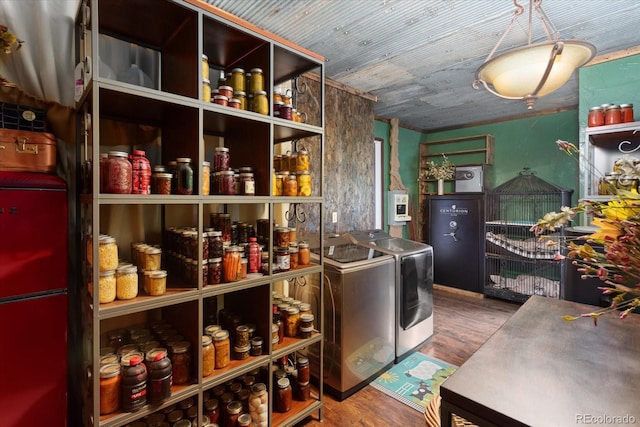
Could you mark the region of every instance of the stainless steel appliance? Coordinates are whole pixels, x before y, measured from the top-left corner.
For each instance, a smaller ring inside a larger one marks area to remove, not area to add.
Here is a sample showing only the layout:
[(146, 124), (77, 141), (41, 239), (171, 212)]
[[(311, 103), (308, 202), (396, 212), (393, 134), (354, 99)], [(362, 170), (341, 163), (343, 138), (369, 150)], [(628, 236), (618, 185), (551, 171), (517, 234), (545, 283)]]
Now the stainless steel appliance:
[(325, 332), (323, 373), (324, 389), (341, 401), (360, 389), (389, 368), (394, 363), (394, 331), (393, 324), (395, 316), (394, 304), (388, 304), (394, 298), (394, 258), (381, 252), (352, 243), (342, 237), (330, 237), (325, 240), (324, 253), (324, 275), (326, 288), (324, 294), (324, 317)]
[(433, 335), (433, 249), (429, 245), (407, 239), (392, 237), (386, 232), (379, 229), (371, 230), (355, 231), (347, 234), (347, 238), (363, 246), (368, 247), (393, 256), (395, 261), (394, 283), (395, 291), (395, 359), (396, 363), (405, 357), (413, 350), (420, 346)]
[(455, 193), (480, 193), (485, 191), (487, 183), (486, 165), (476, 165), (474, 166), (457, 166), (455, 169)]

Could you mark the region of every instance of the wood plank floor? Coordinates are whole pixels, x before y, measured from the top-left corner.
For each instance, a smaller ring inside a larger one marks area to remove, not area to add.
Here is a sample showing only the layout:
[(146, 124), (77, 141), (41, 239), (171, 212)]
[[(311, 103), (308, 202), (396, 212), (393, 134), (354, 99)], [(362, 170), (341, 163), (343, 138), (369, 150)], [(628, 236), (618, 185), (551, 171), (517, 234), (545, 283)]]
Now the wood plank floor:
[[(434, 335), (419, 351), (458, 366), (467, 360), (521, 305), (500, 300), (482, 297), (482, 295), (458, 291), (452, 288), (436, 286), (434, 290)], [(409, 427), (426, 425), (423, 414), (387, 396), (368, 384), (361, 390), (341, 402), (325, 393), (321, 422), (311, 417), (298, 424), (298, 427), (325, 426), (369, 426), (373, 427), (386, 426), (398, 426)]]

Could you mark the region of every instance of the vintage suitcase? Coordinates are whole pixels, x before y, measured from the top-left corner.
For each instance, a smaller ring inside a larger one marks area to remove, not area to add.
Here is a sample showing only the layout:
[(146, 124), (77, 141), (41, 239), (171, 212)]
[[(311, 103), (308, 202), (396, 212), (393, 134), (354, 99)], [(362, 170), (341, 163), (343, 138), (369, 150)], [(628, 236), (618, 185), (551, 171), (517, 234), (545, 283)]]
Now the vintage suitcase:
[(41, 172), (46, 172), (50, 173), (55, 172), (56, 166), (56, 140), (54, 135), (50, 133), (8, 129), (0, 129), (0, 171)]

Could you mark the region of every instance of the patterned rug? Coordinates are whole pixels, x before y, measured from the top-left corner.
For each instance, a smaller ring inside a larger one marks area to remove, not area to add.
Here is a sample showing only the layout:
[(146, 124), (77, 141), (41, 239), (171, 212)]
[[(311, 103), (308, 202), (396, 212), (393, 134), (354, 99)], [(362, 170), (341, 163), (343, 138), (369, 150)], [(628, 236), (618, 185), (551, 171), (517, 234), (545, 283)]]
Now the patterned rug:
[(455, 371), (457, 367), (440, 360), (416, 352), (411, 354), (370, 383), (375, 388), (395, 399), (423, 413), (426, 406), (434, 396), (439, 394), (440, 385)]

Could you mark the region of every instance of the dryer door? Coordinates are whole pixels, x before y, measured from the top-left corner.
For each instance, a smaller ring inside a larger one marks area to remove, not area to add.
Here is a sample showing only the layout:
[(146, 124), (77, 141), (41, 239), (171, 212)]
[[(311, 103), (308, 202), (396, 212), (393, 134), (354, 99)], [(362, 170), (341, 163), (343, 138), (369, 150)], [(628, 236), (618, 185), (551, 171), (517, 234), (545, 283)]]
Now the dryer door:
[(400, 278), (401, 282), (400, 287), (401, 292), (400, 321), (400, 326), (406, 330), (419, 323), (431, 316), (433, 309), (433, 259), (431, 251), (426, 251), (411, 255), (405, 256), (401, 258), (401, 274)]

